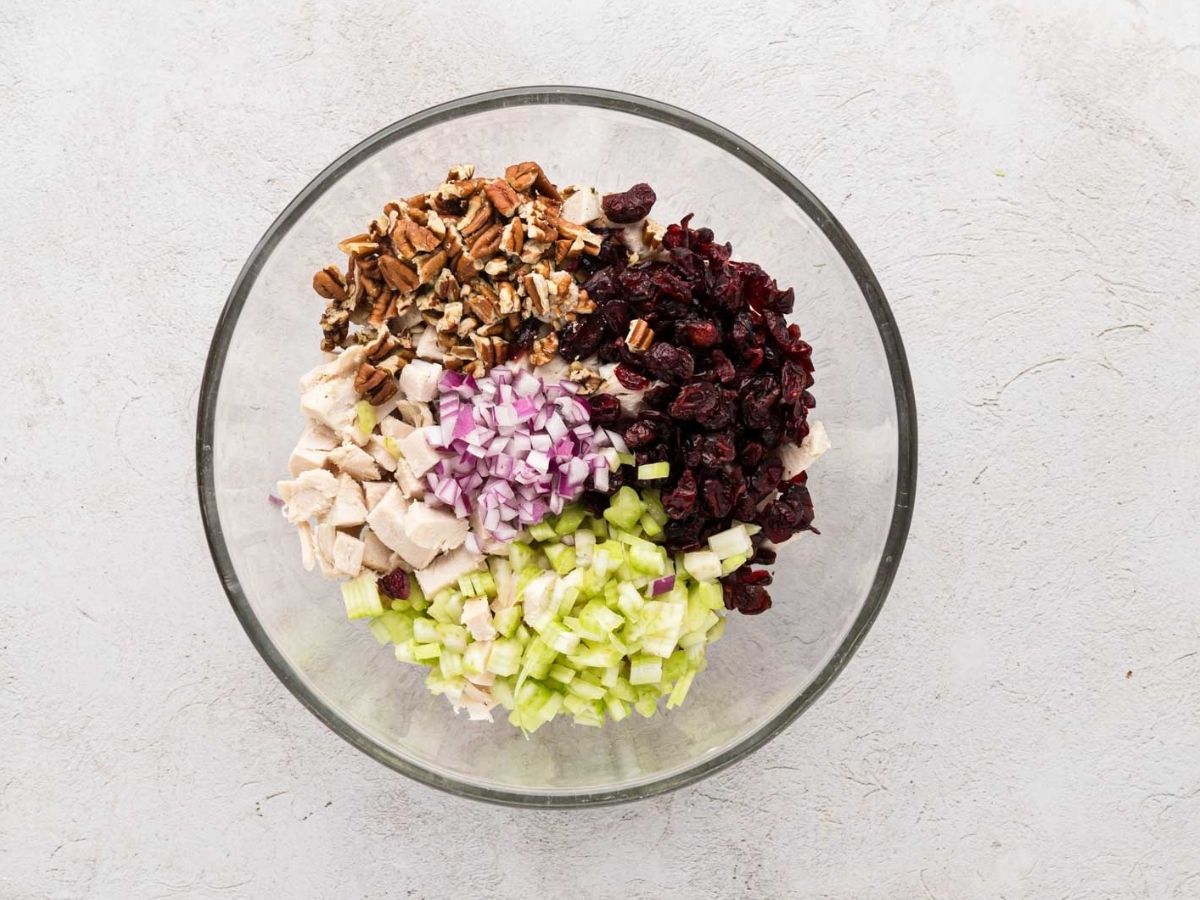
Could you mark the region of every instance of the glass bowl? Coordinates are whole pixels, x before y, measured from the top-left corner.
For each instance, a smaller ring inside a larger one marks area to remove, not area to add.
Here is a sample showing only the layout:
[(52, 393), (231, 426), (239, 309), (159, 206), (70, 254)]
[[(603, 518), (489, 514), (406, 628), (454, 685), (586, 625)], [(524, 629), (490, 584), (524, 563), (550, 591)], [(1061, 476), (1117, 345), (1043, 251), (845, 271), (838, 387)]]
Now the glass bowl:
[[(522, 806), (580, 806), (637, 799), (694, 782), (750, 754), (798, 717), (844, 667), (879, 611), (896, 571), (910, 522), (916, 469), (916, 428), (911, 383), (899, 334), (881, 289), (855, 244), (822, 203), (783, 167), (734, 134), (687, 111), (630, 95), (586, 88), (538, 87), (484, 93), (434, 107), (387, 127), (338, 158), (290, 203), (253, 250), (228, 299), (212, 342), (200, 397), (197, 448), (199, 501), (213, 558), (236, 614), (271, 669), (315, 715), (354, 746), (406, 776), (462, 796)], [(815, 349), (817, 418), (825, 423), (835, 447), (812, 468), (810, 483), (821, 535), (803, 534), (786, 545), (774, 570), (773, 608), (757, 618), (733, 614), (682, 708), (645, 720), (637, 715), (597, 730), (557, 720), (527, 739), (498, 716), (496, 724), (470, 722), (423, 688), (424, 669), (398, 663), (361, 623), (347, 622), (337, 586), (303, 570), (296, 535), (268, 500), (303, 424), (298, 405), (297, 377), (318, 362), (320, 300), (310, 291), (311, 272), (339, 258), (336, 242), (358, 231), (390, 198), (410, 195), (439, 182), (453, 163), (470, 162), (489, 174), (526, 159), (539, 161), (555, 181), (619, 190), (645, 180), (659, 193), (652, 217), (666, 224), (690, 213), (734, 246), (734, 257), (757, 262), (797, 295), (794, 317)]]

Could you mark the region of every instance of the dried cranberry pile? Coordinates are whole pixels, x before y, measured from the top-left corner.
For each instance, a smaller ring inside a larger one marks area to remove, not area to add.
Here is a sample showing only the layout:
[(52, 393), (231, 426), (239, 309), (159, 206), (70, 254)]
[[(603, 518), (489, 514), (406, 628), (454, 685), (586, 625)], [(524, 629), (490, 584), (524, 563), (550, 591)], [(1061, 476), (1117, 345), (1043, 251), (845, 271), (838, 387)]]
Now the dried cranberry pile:
[[(784, 316), (793, 309), (793, 290), (783, 290), (756, 264), (730, 260), (731, 245), (715, 243), (710, 228), (691, 229), (689, 216), (668, 228), (662, 242), (665, 259), (629, 266), (620, 229), (606, 232), (599, 255), (580, 258), (577, 273), (599, 308), (560, 331), (560, 354), (569, 361), (597, 355), (603, 362), (619, 362), (615, 376), (629, 390), (644, 390), (643, 407), (633, 419), (623, 415), (618, 400), (605, 394), (589, 397), (595, 422), (619, 427), (638, 464), (668, 460), (672, 471), (669, 480), (639, 484), (632, 467), (623, 467), (610, 478), (611, 491), (627, 483), (639, 488), (659, 488), (670, 520), (666, 528), (666, 545), (673, 551), (694, 549), (735, 520), (760, 524), (753, 563), (773, 564), (775, 552), (759, 546), (766, 538), (777, 543), (812, 527), (813, 507), (803, 473), (787, 483), (777, 448), (788, 442), (800, 442), (808, 432), (807, 413), (814, 405), (811, 348)], [(751, 615), (770, 607), (768, 572), (744, 567), (724, 579), (725, 606)], [(654, 343), (644, 352), (634, 351), (624, 342), (631, 320), (644, 319), (654, 331)], [(626, 205), (645, 215), (654, 193), (641, 184)]]

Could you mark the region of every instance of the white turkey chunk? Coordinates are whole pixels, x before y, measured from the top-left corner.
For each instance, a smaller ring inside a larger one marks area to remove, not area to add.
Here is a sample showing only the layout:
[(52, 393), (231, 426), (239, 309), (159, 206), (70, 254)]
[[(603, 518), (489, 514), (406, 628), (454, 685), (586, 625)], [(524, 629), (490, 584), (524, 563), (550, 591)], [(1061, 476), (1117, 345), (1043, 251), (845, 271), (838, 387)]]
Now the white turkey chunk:
[(480, 721), (494, 721), (491, 710), (498, 705), (498, 701), (493, 698), (487, 688), (468, 682), (459, 697), (451, 702), (456, 712), (461, 708), (465, 708), (471, 720)]
[(456, 584), (459, 578), (480, 568), (483, 562), (483, 557), (465, 546), (461, 546), (453, 551), (442, 556), (425, 568), (417, 568), (416, 578), (425, 596), (431, 598), (447, 587)]
[(329, 460), (340, 472), (348, 474), (361, 481), (379, 480), (380, 476), (379, 470), (374, 459), (362, 448), (351, 443), (347, 443), (329, 452)]
[(438, 396), (438, 382), (443, 372), (442, 366), (438, 364), (419, 359), (414, 359), (401, 370), (399, 379), (400, 389), (408, 399), (423, 402), (433, 401)]
[(338, 437), (324, 425), (310, 421), (297, 443), (289, 460), (289, 472), (294, 477), (310, 469), (317, 469), (323, 467), (330, 451), (339, 445)]
[(379, 425), (381, 434), (386, 438), (389, 437), (397, 441), (405, 437), (414, 431), (414, 426), (394, 417), (387, 417), (382, 420)]
[(332, 558), (333, 566), (338, 575), (350, 578), (357, 577), (361, 572), (364, 554), (364, 542), (343, 532), (337, 532), (334, 542)]
[(338, 572), (333, 563), (336, 540), (338, 533), (333, 526), (322, 523), (315, 530), (315, 538), (314, 545), (316, 549), (316, 555), (321, 573), (324, 577), (332, 579), (338, 577)]
[(487, 598), (479, 598), (466, 601), (463, 605), (463, 610), (460, 623), (466, 626), (476, 641), (489, 641), (497, 638), (497, 633), (493, 625), (493, 619)]
[(394, 473), (397, 484), (405, 497), (419, 499), (424, 497), (426, 489), (426, 483), (415, 475), (407, 461), (403, 459), (397, 459)]
[(433, 448), (429, 444), (423, 429), (417, 429), (396, 441), (396, 445), (414, 475), (418, 477), (422, 476), (437, 464), (443, 457)]
[(365, 500), (368, 511), (374, 508), (384, 497), (392, 486), (386, 482), (374, 481), (363, 482), (363, 487)]
[(441, 363), (444, 358), (444, 353), (437, 339), (437, 330), (432, 327), (427, 327), (421, 334), (416, 344), (415, 351), (417, 357), (430, 362)]
[(402, 496), (398, 488), (393, 486), (384, 497), (368, 514), (367, 523), (382, 542), (398, 554), (405, 563), (415, 569), (428, 565), (437, 555), (437, 549), (419, 546), (409, 539), (405, 526), (410, 504)]
[(560, 214), (562, 218), (574, 223), (585, 225), (598, 219), (603, 215), (600, 196), (593, 187), (581, 187), (572, 194), (563, 202)]
[(336, 528), (347, 528), (361, 525), (366, 521), (367, 511), (363, 490), (357, 481), (348, 474), (344, 474), (339, 478), (337, 495), (325, 521)]
[(396, 467), (396, 458), (389, 452), (383, 439), (376, 435), (372, 435), (368, 441), (364, 449), (381, 469), (392, 473)]
[(361, 538), (364, 544), (363, 565), (375, 571), (386, 574), (396, 568), (393, 551), (382, 542), (369, 527), (363, 530)]
[(462, 545), (469, 531), (469, 524), (466, 520), (457, 518), (453, 513), (446, 510), (433, 508), (424, 503), (414, 503), (407, 511), (404, 524), (406, 534), (417, 546), (434, 549), (439, 552), (454, 549)]
[(360, 443), (366, 439), (355, 426), (356, 408), (359, 396), (354, 387), (354, 375), (366, 356), (363, 346), (357, 345), (345, 350), (331, 362), (319, 366), (304, 376), (301, 381), (301, 408), (307, 416), (330, 429), (344, 439), (348, 438)]
[(303, 472), (293, 480), (279, 482), (277, 486), (279, 495), (285, 504), (284, 511), (289, 522), (295, 524), (322, 516), (331, 508), (338, 489), (338, 480), (329, 472), (322, 469), (314, 469)]
[(305, 570), (311, 572), (314, 568), (316, 563), (316, 559), (313, 535), (309, 524), (307, 521), (298, 523), (297, 527), (302, 551), (302, 562)]
[(820, 421), (810, 422), (810, 431), (799, 445), (789, 444), (780, 449), (779, 456), (784, 465), (784, 480), (789, 479), (806, 470), (822, 455), (832, 447), (825, 428)]

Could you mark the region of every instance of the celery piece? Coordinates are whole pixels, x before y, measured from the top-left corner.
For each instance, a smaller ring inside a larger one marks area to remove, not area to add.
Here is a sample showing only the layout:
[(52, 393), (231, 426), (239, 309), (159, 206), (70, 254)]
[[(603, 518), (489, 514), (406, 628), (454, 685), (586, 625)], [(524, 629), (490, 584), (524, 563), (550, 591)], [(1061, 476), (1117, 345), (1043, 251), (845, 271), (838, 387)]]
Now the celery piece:
[(575, 650), (580, 641), (579, 635), (572, 633), (556, 622), (552, 622), (542, 633), (541, 639), (558, 653), (569, 654)]
[(591, 530), (580, 529), (574, 533), (575, 543), (576, 565), (583, 567), (588, 567), (592, 565), (594, 551), (597, 543), (595, 534)]
[(440, 623), (437, 628), (441, 643), (449, 651), (460, 654), (465, 651), (469, 638), (469, 632), (464, 625)]
[(633, 465), (637, 462), (634, 453), (622, 452), (618, 452), (617, 457), (619, 465)]
[(513, 683), (510, 677), (497, 677), (494, 682), (491, 688), (492, 697), (500, 703), (503, 708), (510, 710), (514, 708), (515, 700), (513, 689)]
[(644, 685), (658, 683), (662, 678), (662, 660), (653, 656), (639, 654), (630, 660), (630, 671), (629, 680), (632, 685)]
[(525, 649), (522, 659), (521, 679), (529, 677), (540, 679), (545, 677), (557, 655), (557, 651), (550, 647), (540, 636), (533, 639)]
[(357, 619), (378, 616), (384, 611), (383, 604), (377, 585), (377, 575), (370, 571), (365, 571), (357, 577), (342, 584), (341, 590), (348, 619)]
[(493, 644), (487, 663), (487, 670), (498, 676), (505, 676), (516, 675), (520, 669), (522, 652), (523, 648), (518, 642), (508, 639), (497, 639)]
[(748, 561), (748, 557), (743, 554), (726, 558), (721, 561), (721, 569), (722, 575), (726, 575), (730, 574), (742, 566)]
[(663, 527), (647, 512), (640, 520), (640, 524), (643, 531), (649, 538), (657, 538), (663, 535)]
[(555, 529), (548, 519), (543, 521), (529, 527), (528, 530), (531, 537), (539, 541), (550, 541), (555, 539), (556, 535)]
[(629, 618), (636, 616), (644, 607), (646, 602), (639, 592), (629, 583), (621, 583), (618, 587), (618, 608)]
[(662, 682), (672, 682), (683, 676), (690, 668), (686, 654), (681, 650), (675, 652), (663, 663), (662, 672)]
[(602, 686), (592, 683), (581, 678), (577, 678), (570, 683), (567, 688), (568, 693), (583, 697), (590, 700), (602, 699), (606, 692)]
[(486, 672), (486, 664), (491, 648), (491, 642), (481, 641), (469, 644), (463, 654), (463, 660), (462, 667), (465, 675), (478, 675)]
[(714, 643), (722, 637), (726, 626), (726, 619), (722, 616), (709, 630), (707, 634), (707, 639), (708, 643)]
[(640, 691), (634, 706), (635, 710), (641, 715), (646, 718), (652, 717), (655, 713), (657, 709), (658, 696), (656, 691)]
[(418, 663), (419, 661), (415, 655), (415, 649), (416, 645), (414, 641), (410, 640), (405, 642), (396, 644), (394, 650), (396, 659), (401, 662), (412, 663)]
[(626, 718), (630, 712), (629, 706), (621, 699), (614, 696), (610, 693), (605, 696), (604, 701), (606, 710), (608, 714), (614, 722), (619, 722)]
[(528, 545), (518, 542), (514, 542), (509, 545), (508, 552), (509, 560), (513, 573), (520, 573), (532, 563), (534, 552)]
[(522, 612), (521, 603), (496, 612), (493, 619), (493, 626), (503, 637), (511, 637), (520, 623)]
[(683, 554), (683, 567), (689, 574), (698, 581), (715, 581), (721, 577), (721, 571), (720, 558), (713, 551), (694, 551)]
[(442, 654), (442, 649), (440, 645), (435, 643), (417, 643), (414, 648), (414, 658), (418, 660), (429, 660), (436, 659)]
[(377, 413), (375, 408), (368, 400), (360, 400), (356, 405), (356, 414), (357, 426), (361, 434), (365, 437), (369, 437), (372, 433), (378, 423)]
[(709, 549), (714, 552), (723, 560), (737, 556), (751, 556), (754, 551), (750, 536), (745, 525), (736, 525), (730, 528), (712, 535), (708, 539)]
[(690, 593), (697, 598), (701, 605), (710, 610), (724, 610), (724, 598), (722, 586), (716, 582), (697, 583), (692, 589)]
[(596, 537), (598, 541), (607, 540), (609, 533), (608, 522), (602, 518), (593, 518), (591, 522), (591, 530)]
[(461, 653), (448, 650), (443, 650), (439, 660), (439, 669), (442, 675), (447, 678), (452, 678), (463, 674), (463, 658)]
[(382, 618), (375, 618), (370, 621), (368, 626), (373, 636), (380, 645), (386, 645), (391, 642), (390, 636)]
[(609, 506), (604, 512), (604, 518), (611, 523), (626, 530), (632, 530), (645, 511), (645, 507), (635, 491), (630, 486), (624, 486), (616, 492), (610, 500)]
[(642, 574), (657, 577), (663, 575), (666, 570), (666, 561), (660, 548), (647, 542), (643, 542), (629, 547), (629, 562), (634, 571)]
[(478, 595), (473, 579), (472, 575), (459, 576), (458, 583), (458, 589), (466, 598), (472, 598)]
[(548, 544), (543, 548), (551, 565), (559, 575), (565, 575), (575, 569), (576, 559), (576, 553), (574, 548), (561, 544)]
[(548, 672), (548, 677), (563, 684), (569, 684), (578, 674), (576, 670), (566, 665), (557, 663), (552, 665)]
[(626, 678), (622, 677), (618, 677), (615, 682), (610, 688), (609, 692), (612, 696), (617, 697), (629, 703), (635, 702), (638, 696)]
[(612, 665), (605, 669), (600, 681), (603, 686), (610, 689), (615, 685), (620, 675), (620, 665)]
[(431, 619), (422, 617), (413, 620), (413, 638), (419, 643), (435, 643), (439, 641), (440, 637), (437, 627), (438, 623)]
[(624, 618), (598, 601), (594, 600), (587, 603), (580, 616), (580, 621), (583, 627), (593, 632), (599, 631), (604, 635), (620, 627), (624, 622)]
[(667, 523), (668, 517), (661, 501), (660, 492), (656, 489), (647, 489), (642, 492), (641, 496), (642, 500), (646, 507), (646, 514), (650, 516), (658, 525), (663, 526)]
[(670, 466), (668, 462), (663, 461), (639, 465), (637, 469), (637, 478), (642, 481), (657, 480), (667, 478), (670, 473)]
[(405, 613), (388, 611), (383, 614), (378, 621), (382, 623), (391, 641), (398, 644), (409, 640), (414, 636), (413, 623), (413, 618)]
[(559, 517), (554, 527), (556, 534), (563, 536), (575, 533), (580, 527), (586, 515), (586, 511), (582, 506), (574, 505), (566, 508)]
[(575, 653), (568, 657), (568, 662), (580, 668), (595, 668), (606, 669), (611, 666), (619, 664), (623, 655), (612, 645), (597, 646), (585, 644), (578, 648)]
[(669, 696), (666, 706), (668, 710), (678, 707), (682, 704), (686, 696), (695, 676), (695, 671), (690, 671), (676, 682)]

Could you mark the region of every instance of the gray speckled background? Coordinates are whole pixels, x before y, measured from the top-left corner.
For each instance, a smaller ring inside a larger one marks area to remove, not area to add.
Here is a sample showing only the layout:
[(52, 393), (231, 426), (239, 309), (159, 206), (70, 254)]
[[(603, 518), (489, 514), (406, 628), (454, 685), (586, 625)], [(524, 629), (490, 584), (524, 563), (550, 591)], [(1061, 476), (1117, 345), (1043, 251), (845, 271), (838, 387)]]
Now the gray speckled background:
[[(1200, 7), (1188, 1), (826, 2), (701, 12), (691, 4), (472, 4), (336, 3), (7, 2), (0, 6), (0, 270), (8, 339), (1, 357), (0, 650), (0, 897), (625, 897), (1081, 898), (1200, 896), (1200, 450)], [(696, 787), (637, 805), (585, 812), (520, 812), (456, 800), (402, 780), (331, 735), (275, 681), (241, 632), (212, 572), (193, 497), (192, 436), (199, 378), (210, 331), (242, 260), (278, 211), (332, 157), (381, 126), (432, 103), (499, 85), (580, 82), (650, 94), (717, 120), (776, 155), (825, 200), (857, 239), (889, 294), (910, 354), (921, 416), (921, 481), (912, 538), (893, 594), (856, 660), (810, 712), (754, 758)]]

